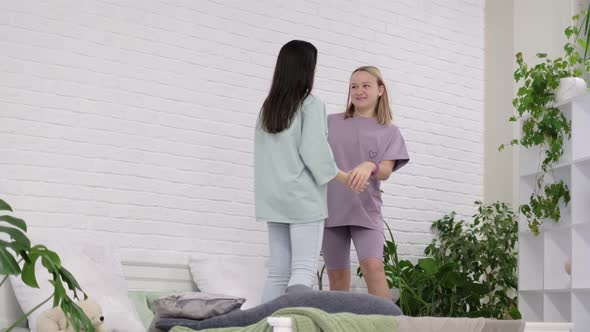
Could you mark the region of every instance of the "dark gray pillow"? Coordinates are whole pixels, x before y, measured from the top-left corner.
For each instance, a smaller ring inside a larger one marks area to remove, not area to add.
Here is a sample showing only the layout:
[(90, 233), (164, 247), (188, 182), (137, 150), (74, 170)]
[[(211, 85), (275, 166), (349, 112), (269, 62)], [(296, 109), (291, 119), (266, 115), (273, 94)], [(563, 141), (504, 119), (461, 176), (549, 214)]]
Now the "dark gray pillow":
[(168, 331), (175, 326), (183, 326), (197, 330), (209, 328), (234, 327), (241, 327), (251, 325), (271, 315), (279, 309), (290, 307), (311, 307), (320, 309), (329, 313), (335, 313), (346, 312), (358, 314), (401, 315), (401, 309), (392, 301), (368, 294), (331, 291), (315, 291), (308, 287), (301, 285), (295, 285), (287, 288), (287, 293), (269, 302), (247, 310), (236, 310), (227, 314), (210, 318), (201, 321), (186, 319), (162, 318), (156, 321), (156, 327), (164, 331)]
[(155, 314), (163, 318), (183, 318), (201, 320), (225, 314), (240, 308), (246, 299), (229, 296), (198, 292), (186, 292), (160, 297), (152, 302), (152, 308)]
[(164, 332), (156, 327), (156, 322), (160, 320), (160, 317), (157, 315), (155, 315), (149, 327), (148, 328), (147, 332)]

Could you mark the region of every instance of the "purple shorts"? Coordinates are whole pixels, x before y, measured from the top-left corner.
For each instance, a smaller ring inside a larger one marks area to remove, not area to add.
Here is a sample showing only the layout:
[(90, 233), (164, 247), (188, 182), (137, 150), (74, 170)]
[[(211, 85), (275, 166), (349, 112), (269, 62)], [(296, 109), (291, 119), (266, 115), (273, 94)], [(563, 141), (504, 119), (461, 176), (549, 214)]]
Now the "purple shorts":
[(383, 259), (384, 233), (376, 230), (358, 226), (341, 226), (337, 227), (326, 227), (324, 231), (322, 249), (322, 254), (325, 264), (327, 270), (350, 269), (350, 258), (351, 238), (354, 243), (359, 262), (369, 258), (374, 258)]

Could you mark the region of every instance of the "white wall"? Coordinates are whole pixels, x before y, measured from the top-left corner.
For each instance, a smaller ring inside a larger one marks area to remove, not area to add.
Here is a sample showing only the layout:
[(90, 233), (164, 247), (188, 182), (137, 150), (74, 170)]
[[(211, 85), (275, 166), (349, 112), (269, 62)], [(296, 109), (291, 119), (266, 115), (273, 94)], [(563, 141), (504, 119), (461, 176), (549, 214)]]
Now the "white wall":
[(571, 18), (584, 1), (574, 0), (514, 0), (514, 48), (516, 52), (520, 51), (523, 52), (525, 61), (534, 61), (536, 53), (547, 53), (551, 57), (563, 56), (563, 47), (566, 41), (563, 29), (572, 24)]
[(430, 238), (430, 222), (453, 210), (468, 216), (473, 212), (473, 201), (482, 198), (484, 61), (483, 0), (444, 1), (422, 0), (352, 2), (348, 1), (197, 1), (90, 1), (55, 0), (42, 2), (0, 1), (0, 196), (8, 201), (30, 225), (32, 234), (88, 238), (95, 242), (106, 236), (120, 244), (124, 259), (183, 262), (193, 253), (255, 256), (267, 254), (265, 226), (253, 221), (252, 164), (252, 133), (256, 115), (269, 86), (276, 55), (282, 43), (294, 38), (310, 40), (320, 51), (315, 94), (325, 100), (331, 113), (343, 111), (350, 72), (359, 65), (370, 64), (382, 68), (392, 94), (395, 121), (405, 135), (412, 161), (386, 184), (384, 214), (396, 233), (403, 255), (419, 255)]
[(513, 113), (512, 99), (514, 91), (511, 83), (513, 79), (514, 48), (513, 41), (514, 33), (513, 0), (492, 0), (485, 3), (485, 93), (484, 160), (484, 199), (488, 204), (497, 201), (512, 202), (513, 182), (513, 151), (509, 148), (502, 152), (498, 152), (499, 145), (509, 142), (513, 135), (508, 119)]

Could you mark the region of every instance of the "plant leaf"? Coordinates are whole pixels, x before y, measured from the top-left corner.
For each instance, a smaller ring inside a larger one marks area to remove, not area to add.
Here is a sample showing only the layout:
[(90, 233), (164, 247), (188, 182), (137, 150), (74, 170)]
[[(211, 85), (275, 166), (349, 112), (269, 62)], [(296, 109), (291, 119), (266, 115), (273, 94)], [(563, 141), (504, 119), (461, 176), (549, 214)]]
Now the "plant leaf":
[(516, 306), (515, 306), (511, 308), (509, 312), (510, 317), (515, 320), (521, 320), (522, 318), (522, 316), (520, 312)]
[(30, 249), (30, 241), (27, 236), (18, 229), (16, 228), (10, 227), (0, 226), (0, 233), (5, 233), (7, 234), (14, 240), (19, 244), (23, 246), (28, 249), (29, 247)]
[(94, 327), (90, 320), (81, 308), (68, 298), (64, 298), (60, 306), (63, 311), (66, 315), (70, 324), (71, 324), (74, 331), (95, 331)]
[(13, 211), (9, 204), (4, 201), (5, 200), (0, 199), (0, 211), (9, 211), (13, 212)]
[(418, 260), (418, 266), (420, 266), (427, 274), (432, 275), (436, 274), (439, 270), (437, 262), (432, 258), (424, 258)]
[[(77, 290), (78, 290), (82, 291), (81, 287), (78, 282), (75, 278), (68, 270), (63, 267), (59, 268), (59, 272), (63, 281), (68, 285), (68, 288), (74, 292), (74, 298), (78, 298), (77, 294)], [(88, 298), (87, 297), (86, 293), (84, 293), (84, 299)]]
[(0, 275), (18, 275), (21, 271), (20, 267), (14, 256), (4, 247), (0, 247)]
[(0, 216), (0, 221), (4, 221), (20, 229), (25, 232), (27, 231), (27, 227), (25, 222), (21, 219), (6, 215), (2, 215), (4, 216)]
[(29, 262), (25, 262), (23, 266), (21, 278), (24, 283), (29, 286), (33, 288), (39, 288), (36, 278), (36, 274), (35, 268), (37, 260), (39, 257), (39, 255), (34, 253), (29, 255)]

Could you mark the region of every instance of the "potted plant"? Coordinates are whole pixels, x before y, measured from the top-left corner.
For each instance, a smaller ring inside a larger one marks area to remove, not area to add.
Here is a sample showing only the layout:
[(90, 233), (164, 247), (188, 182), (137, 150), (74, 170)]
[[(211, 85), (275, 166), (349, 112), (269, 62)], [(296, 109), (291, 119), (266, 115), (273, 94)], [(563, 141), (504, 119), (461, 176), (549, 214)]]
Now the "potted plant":
[(51, 283), (54, 288), (52, 295), (28, 312), (23, 315), (3, 332), (11, 331), (25, 321), (30, 314), (49, 301), (53, 300), (53, 307), (58, 306), (62, 309), (75, 331), (84, 331), (93, 332), (94, 328), (90, 320), (79, 306), (75, 304), (72, 298), (68, 295), (67, 290), (72, 291), (74, 299), (78, 299), (78, 292), (82, 293), (87, 300), (87, 297), (74, 277), (66, 268), (62, 266), (60, 258), (57, 253), (53, 252), (43, 245), (32, 245), (30, 240), (26, 234), (27, 226), (24, 220), (5, 214), (14, 211), (4, 200), (0, 199), (0, 236), (0, 283), (0, 287), (7, 283), (9, 275), (20, 276), (23, 282), (30, 287), (39, 288), (35, 274), (35, 266), (39, 261), (53, 277)]
[[(508, 121), (520, 123), (522, 130), (521, 139), (514, 139), (508, 144), (531, 148), (536, 147), (540, 149), (541, 158), (538, 172), (535, 177), (535, 187), (527, 203), (521, 205), (518, 210), (526, 217), (529, 229), (537, 235), (544, 220), (560, 221), (561, 215), (561, 206), (567, 206), (570, 200), (570, 192), (564, 181), (553, 177), (553, 166), (557, 164), (563, 154), (564, 141), (571, 137), (571, 124), (558, 107), (561, 103), (586, 91), (586, 82), (580, 77), (586, 72), (590, 71), (590, 59), (588, 59), (589, 17), (587, 9), (573, 17), (574, 22), (581, 22), (565, 29), (565, 34), (568, 40), (564, 47), (565, 56), (550, 60), (544, 52), (536, 55), (541, 62), (533, 66), (526, 64), (521, 53), (515, 54), (518, 67), (514, 73), (514, 81), (521, 84), (513, 101), (516, 112)], [(500, 152), (506, 147), (503, 143), (499, 148)]]
[[(590, 4), (587, 9), (572, 17), (573, 23), (579, 23), (565, 28), (565, 34), (568, 39), (568, 41), (564, 47), (567, 62), (570, 67), (569, 70), (571, 76), (561, 78), (558, 86), (555, 92), (555, 100), (557, 104), (561, 104), (587, 91), (586, 81), (581, 76), (586, 72), (587, 74), (589, 68), (588, 51), (590, 44)], [(580, 47), (580, 51), (576, 50), (576, 46)]]
[[(384, 244), (384, 269), (389, 287), (398, 289), (399, 297), (396, 303), (405, 315), (413, 316), (460, 317), (482, 317), (502, 319), (520, 319), (521, 315), (517, 308), (517, 218), (507, 204), (498, 202), (491, 205), (476, 202), (478, 211), (473, 217), (473, 222), (458, 221), (454, 212), (432, 223), (432, 228), (436, 235), (424, 252), (426, 256), (415, 263), (409, 260), (399, 260), (396, 243), (388, 224), (389, 237)], [(356, 274), (363, 276), (359, 268)]]

